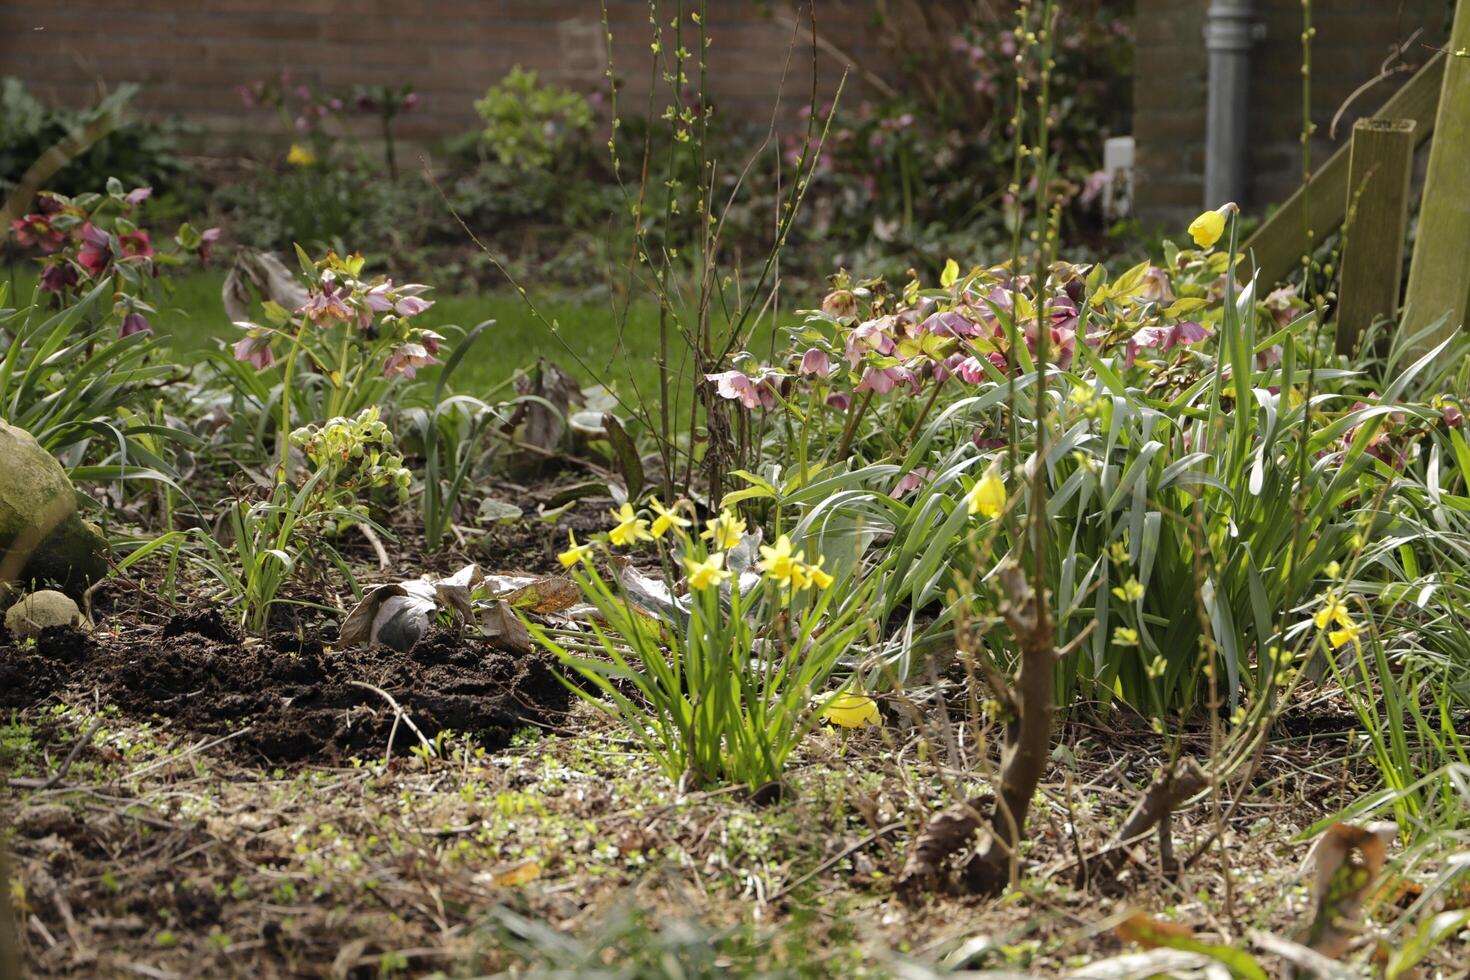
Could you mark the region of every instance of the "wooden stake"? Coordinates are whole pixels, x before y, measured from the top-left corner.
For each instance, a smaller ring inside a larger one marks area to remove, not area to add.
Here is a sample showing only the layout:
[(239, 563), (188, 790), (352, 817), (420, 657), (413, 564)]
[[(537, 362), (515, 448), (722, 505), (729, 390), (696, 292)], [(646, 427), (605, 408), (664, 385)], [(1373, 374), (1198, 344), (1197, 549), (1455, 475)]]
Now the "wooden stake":
[(1364, 331), (1380, 318), (1392, 318), (1397, 314), (1401, 291), (1416, 124), (1413, 120), (1389, 119), (1366, 119), (1357, 121), (1352, 134), (1339, 302), (1337, 316), (1337, 351), (1351, 355)]
[(1402, 330), (1412, 336), (1437, 323), (1436, 329), (1415, 341), (1414, 349), (1422, 352), (1462, 327), (1470, 302), (1470, 182), (1470, 58), (1456, 55), (1470, 47), (1470, 0), (1462, 0), (1457, 5), (1440, 99), (1409, 279)]

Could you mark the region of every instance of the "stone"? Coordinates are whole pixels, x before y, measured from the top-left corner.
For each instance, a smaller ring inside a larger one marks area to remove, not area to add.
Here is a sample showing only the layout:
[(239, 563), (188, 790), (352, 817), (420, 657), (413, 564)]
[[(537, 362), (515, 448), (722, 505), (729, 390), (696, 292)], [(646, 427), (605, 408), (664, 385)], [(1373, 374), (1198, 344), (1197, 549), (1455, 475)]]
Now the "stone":
[(77, 627), (83, 622), (83, 617), (75, 601), (65, 594), (52, 590), (42, 590), (23, 597), (5, 613), (5, 627), (13, 640), (23, 640), (37, 636), (45, 629), (58, 626)]
[(0, 577), (27, 583), (56, 583), (71, 594), (79, 596), (88, 585), (106, 575), (108, 543), (96, 526), (83, 520), (77, 512), (77, 495), (60, 463), (40, 446), (28, 432), (0, 421)]

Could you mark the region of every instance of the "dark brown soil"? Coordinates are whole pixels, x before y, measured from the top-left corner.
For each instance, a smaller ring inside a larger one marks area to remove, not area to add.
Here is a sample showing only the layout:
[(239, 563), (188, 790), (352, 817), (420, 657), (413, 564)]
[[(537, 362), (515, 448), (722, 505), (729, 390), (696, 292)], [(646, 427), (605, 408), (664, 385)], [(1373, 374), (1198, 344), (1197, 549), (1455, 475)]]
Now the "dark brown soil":
[[(92, 695), (137, 717), (157, 717), (203, 735), (226, 735), (249, 728), (229, 741), (229, 751), (269, 763), (338, 762), (353, 756), (378, 757), (385, 753), (397, 714), (379, 694), (350, 682), (368, 683), (391, 695), (429, 739), (444, 729), (473, 736), (488, 749), (503, 747), (519, 728), (546, 724), (568, 708), (569, 695), (550, 655), (507, 653), (479, 639), (435, 629), (407, 655), (381, 647), (326, 651), (320, 642), (278, 636), (271, 642), (241, 641), (216, 612), (176, 616), (159, 629), (134, 628), (117, 637), (85, 634), (65, 628), (45, 631), (33, 648), (0, 646), (0, 709), (26, 708), (66, 692)], [(419, 739), (405, 723), (394, 732), (394, 754), (405, 754)]]

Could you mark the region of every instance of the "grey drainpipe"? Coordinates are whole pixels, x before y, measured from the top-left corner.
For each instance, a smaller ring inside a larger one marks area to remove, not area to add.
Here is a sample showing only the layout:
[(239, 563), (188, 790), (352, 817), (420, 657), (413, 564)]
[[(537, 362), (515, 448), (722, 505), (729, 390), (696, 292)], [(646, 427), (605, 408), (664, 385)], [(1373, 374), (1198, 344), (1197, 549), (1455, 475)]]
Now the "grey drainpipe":
[(1217, 208), (1228, 202), (1243, 203), (1247, 196), (1247, 170), (1250, 48), (1261, 35), (1265, 25), (1254, 22), (1253, 0), (1212, 0), (1206, 14), (1204, 37), (1209, 59), (1204, 208)]

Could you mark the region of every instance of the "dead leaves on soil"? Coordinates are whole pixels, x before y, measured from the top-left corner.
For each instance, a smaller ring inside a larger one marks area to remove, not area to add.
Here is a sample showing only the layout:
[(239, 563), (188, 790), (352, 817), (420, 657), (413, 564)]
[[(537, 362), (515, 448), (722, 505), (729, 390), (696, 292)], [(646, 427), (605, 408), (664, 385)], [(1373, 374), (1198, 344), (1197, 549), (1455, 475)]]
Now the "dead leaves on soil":
[(421, 639), (437, 616), (448, 616), (457, 626), (477, 628), (483, 637), (512, 652), (529, 653), (533, 649), (530, 635), (518, 614), (545, 616), (565, 613), (581, 604), (581, 592), (572, 580), (557, 576), (530, 578), (486, 575), (478, 565), (467, 565), (449, 577), (406, 580), (368, 589), (362, 600), (341, 623), (338, 645), (347, 646), (380, 643), (405, 654)]

